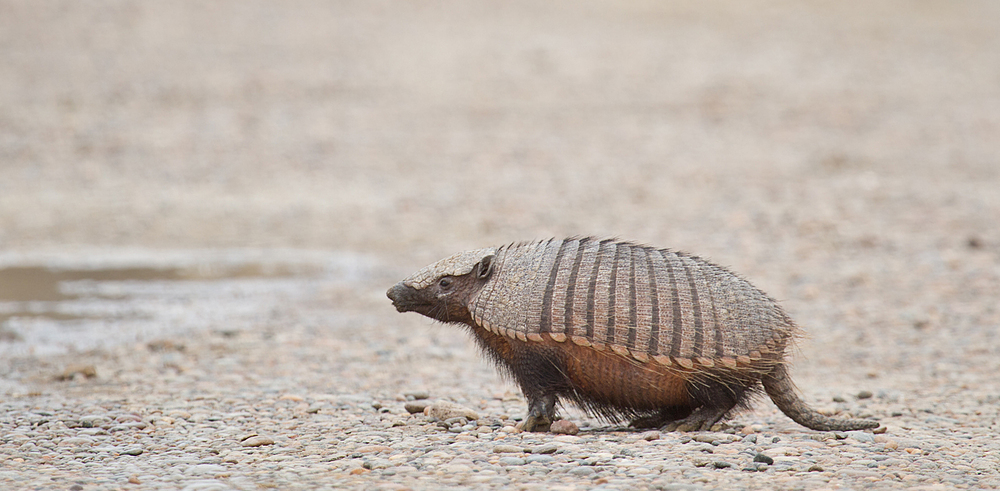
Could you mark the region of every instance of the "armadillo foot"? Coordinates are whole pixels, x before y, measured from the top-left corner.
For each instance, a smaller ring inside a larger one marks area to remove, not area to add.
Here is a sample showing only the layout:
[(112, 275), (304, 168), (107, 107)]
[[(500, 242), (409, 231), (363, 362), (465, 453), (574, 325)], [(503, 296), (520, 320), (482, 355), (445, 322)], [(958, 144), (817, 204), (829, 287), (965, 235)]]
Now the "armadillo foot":
[(653, 415), (645, 416), (633, 419), (629, 424), (630, 427), (635, 428), (654, 428), (662, 426), (664, 424), (669, 424), (670, 421), (663, 421), (659, 414), (655, 414)]
[(728, 412), (729, 408), (713, 408), (706, 406), (701, 406), (685, 418), (670, 423), (660, 428), (664, 431), (679, 431), (683, 432), (694, 431), (708, 431)]
[(555, 418), (555, 407), (556, 397), (553, 395), (547, 395), (529, 400), (529, 411), (527, 417), (524, 419), (521, 430), (531, 432), (547, 432)]
[(668, 407), (662, 408), (656, 413), (649, 415), (636, 418), (631, 421), (629, 426), (635, 428), (659, 428), (681, 419), (691, 414), (692, 411), (690, 407), (677, 406), (679, 407)]
[(552, 420), (545, 416), (529, 415), (524, 420), (521, 430), (529, 432), (548, 432), (551, 426)]

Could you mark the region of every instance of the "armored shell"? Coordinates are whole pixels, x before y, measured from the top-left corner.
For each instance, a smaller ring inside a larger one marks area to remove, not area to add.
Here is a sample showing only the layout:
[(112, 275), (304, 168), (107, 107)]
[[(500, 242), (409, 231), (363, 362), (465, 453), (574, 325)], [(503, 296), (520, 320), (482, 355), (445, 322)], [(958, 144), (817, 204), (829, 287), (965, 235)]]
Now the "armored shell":
[(567, 340), (598, 349), (609, 349), (645, 362), (648, 358), (665, 365), (675, 363), (688, 369), (695, 363), (710, 367), (717, 363), (735, 368), (738, 360), (745, 365), (779, 352), (797, 328), (773, 300), (743, 279), (722, 268), (694, 256), (620, 241), (579, 238), (505, 246), (494, 251), (493, 276), (469, 302), (469, 311), (478, 324), (491, 332), (520, 339), (540, 340), (543, 335), (560, 342)]

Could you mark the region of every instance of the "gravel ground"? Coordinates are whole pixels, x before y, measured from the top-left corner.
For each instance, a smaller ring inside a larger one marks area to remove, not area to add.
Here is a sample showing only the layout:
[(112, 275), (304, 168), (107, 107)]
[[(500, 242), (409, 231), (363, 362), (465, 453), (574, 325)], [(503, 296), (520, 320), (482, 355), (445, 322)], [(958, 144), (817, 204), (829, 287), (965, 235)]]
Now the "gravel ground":
[[(665, 4), (658, 2), (495, 2), (428, 4), (361, 2), (109, 2), (0, 1), (0, 276), (0, 429), (0, 489), (139, 489), (380, 488), (669, 489), (1000, 488), (1000, 306), (1000, 3), (883, 1), (873, 5), (785, 2)], [(461, 331), (391, 309), (384, 290), (415, 269), (456, 251), (519, 240), (580, 234), (612, 235), (696, 253), (737, 270), (781, 302), (808, 333), (792, 355), (794, 377), (807, 401), (822, 411), (880, 419), (880, 432), (821, 433), (798, 427), (764, 399), (713, 433), (634, 432), (604, 424), (568, 407), (562, 413), (582, 428), (577, 435), (522, 434), (513, 427), (526, 410), (517, 388), (499, 378)], [(57, 298), (20, 297), (13, 271), (91, 271), (56, 282)], [(189, 271), (193, 277), (96, 277), (96, 272), (130, 267)], [(479, 418), (424, 416), (422, 404), (458, 403)], [(208, 274), (235, 261), (251, 269)]]

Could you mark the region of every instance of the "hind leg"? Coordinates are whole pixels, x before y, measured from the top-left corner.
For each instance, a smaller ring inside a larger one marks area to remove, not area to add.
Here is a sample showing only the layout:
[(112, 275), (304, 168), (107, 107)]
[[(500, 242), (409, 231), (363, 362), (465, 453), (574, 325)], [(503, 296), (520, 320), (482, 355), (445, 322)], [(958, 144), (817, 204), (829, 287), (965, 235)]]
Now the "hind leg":
[(522, 430), (532, 432), (547, 432), (555, 418), (555, 404), (558, 398), (553, 394), (546, 394), (538, 397), (529, 398), (528, 413), (522, 424)]
[(670, 406), (659, 409), (656, 413), (649, 415), (636, 418), (631, 421), (629, 426), (635, 428), (659, 428), (690, 415), (693, 408), (689, 406)]
[(708, 431), (731, 411), (738, 406), (745, 403), (750, 394), (747, 386), (740, 384), (724, 384), (719, 382), (697, 383), (690, 383), (688, 388), (692, 397), (700, 406), (684, 418), (670, 423), (662, 428), (666, 431)]

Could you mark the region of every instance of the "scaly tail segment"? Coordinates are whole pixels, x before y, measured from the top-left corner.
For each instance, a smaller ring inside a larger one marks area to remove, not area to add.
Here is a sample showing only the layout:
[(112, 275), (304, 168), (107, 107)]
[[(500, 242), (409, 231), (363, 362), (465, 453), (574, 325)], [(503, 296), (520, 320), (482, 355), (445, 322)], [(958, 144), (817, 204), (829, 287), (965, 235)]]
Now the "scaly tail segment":
[(878, 421), (855, 419), (834, 419), (823, 415), (810, 408), (796, 393), (795, 388), (784, 364), (779, 364), (774, 367), (772, 371), (762, 377), (762, 383), (766, 392), (778, 408), (785, 414), (797, 423), (814, 430), (823, 431), (841, 431), (858, 430), (874, 428), (879, 426)]

